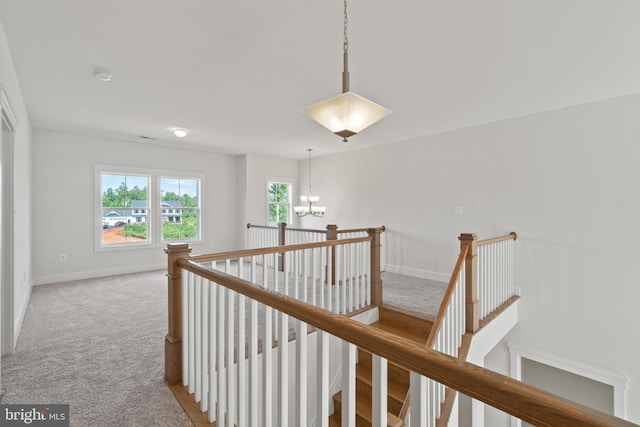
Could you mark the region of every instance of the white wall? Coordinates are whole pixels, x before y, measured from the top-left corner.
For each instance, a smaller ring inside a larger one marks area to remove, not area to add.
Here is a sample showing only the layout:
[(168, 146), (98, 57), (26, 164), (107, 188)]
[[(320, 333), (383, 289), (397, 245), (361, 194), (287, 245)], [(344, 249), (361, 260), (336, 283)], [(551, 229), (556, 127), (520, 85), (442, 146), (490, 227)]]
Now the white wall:
[[(640, 230), (638, 223), (640, 208), (640, 169), (637, 164), (640, 157), (640, 94), (566, 109), (459, 130), (345, 154), (314, 159), (314, 188), (327, 207), (325, 222), (347, 226), (386, 225), (386, 264), (400, 271), (423, 274), (450, 273), (458, 250), (457, 236), (463, 232), (475, 232), (482, 238), (518, 231), (517, 252), (518, 278), (522, 291), (519, 323), (505, 340), (569, 359), (630, 379), (628, 410), (629, 419), (640, 423), (640, 366), (637, 362), (640, 346), (634, 314), (640, 297), (640, 281), (635, 270)], [(507, 374), (508, 363), (493, 367)], [(453, 214), (456, 206), (464, 208), (461, 216)], [(504, 343), (497, 351), (507, 352)], [(504, 360), (509, 358), (494, 356), (493, 360)]]
[(0, 21), (0, 88), (5, 91), (18, 122), (14, 131), (14, 254), (14, 337), (17, 341), (18, 334), (26, 309), (31, 291), (31, 271), (32, 267), (31, 258), (31, 200), (30, 196), (31, 186), (31, 126), (3, 28)]
[(293, 182), (293, 203), (295, 204), (299, 199), (299, 192), (297, 187), (298, 169), (298, 162), (294, 160), (249, 154), (243, 157), (244, 175), (246, 187), (245, 211), (241, 213), (245, 216), (244, 226), (248, 222), (255, 224), (265, 225), (267, 222), (267, 181), (269, 177), (274, 178), (290, 178)]
[[(40, 284), (166, 267), (166, 259), (162, 247), (103, 252), (96, 252), (94, 240), (95, 214), (94, 197), (94, 164), (102, 164), (203, 173), (203, 244), (193, 245), (193, 254), (212, 252), (211, 242), (215, 242), (215, 252), (239, 248), (237, 239), (236, 192), (237, 160), (234, 156), (174, 149), (139, 143), (135, 143), (43, 130), (34, 130), (33, 137), (33, 266), (34, 284)], [(60, 253), (67, 254), (67, 262), (59, 262)]]

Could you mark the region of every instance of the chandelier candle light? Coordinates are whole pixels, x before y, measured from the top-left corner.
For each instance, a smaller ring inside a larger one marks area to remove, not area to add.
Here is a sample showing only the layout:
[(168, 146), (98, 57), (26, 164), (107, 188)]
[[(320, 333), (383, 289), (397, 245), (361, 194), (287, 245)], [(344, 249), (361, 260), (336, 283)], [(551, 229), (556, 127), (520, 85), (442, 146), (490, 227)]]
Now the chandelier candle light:
[(349, 86), (348, 57), (348, 40), (347, 25), (348, 21), (347, 10), (347, 0), (344, 0), (344, 32), (343, 55), (342, 94), (305, 108), (301, 111), (332, 132), (341, 137), (347, 142), (348, 138), (360, 132), (371, 125), (391, 114), (390, 110), (350, 91)]
[(311, 192), (311, 153), (312, 149), (307, 149), (309, 156), (308, 162), (309, 178), (309, 192), (307, 196), (300, 196), (301, 202), (302, 205), (294, 207), (294, 211), (298, 217), (303, 217), (308, 215), (312, 215), (316, 217), (323, 217), (327, 208), (315, 205), (319, 202), (319, 196), (313, 196)]

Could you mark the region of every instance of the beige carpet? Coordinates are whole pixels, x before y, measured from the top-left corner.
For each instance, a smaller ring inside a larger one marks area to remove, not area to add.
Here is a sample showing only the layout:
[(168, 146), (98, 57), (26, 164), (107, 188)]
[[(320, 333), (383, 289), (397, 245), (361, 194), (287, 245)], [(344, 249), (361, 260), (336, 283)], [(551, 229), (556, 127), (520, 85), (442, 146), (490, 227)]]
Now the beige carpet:
[(163, 271), (157, 271), (38, 287), (34, 288), (15, 353), (2, 358), (3, 403), (40, 404), (62, 403), (70, 405), (70, 425), (79, 427), (150, 426), (190, 426), (191, 424), (163, 380), (164, 337), (166, 333), (167, 305), (166, 278)]
[[(187, 426), (191, 425), (163, 380), (164, 337), (167, 326), (167, 305), (166, 278), (163, 271), (151, 272), (71, 282), (34, 288), (15, 354), (2, 357), (2, 403), (20, 403), (41, 404), (62, 403), (70, 405), (71, 426), (85, 427), (116, 426)], [(446, 285), (384, 272), (384, 302), (430, 318), (436, 315)]]
[(432, 320), (436, 317), (446, 290), (447, 283), (412, 277), (405, 276), (392, 273), (382, 272), (383, 290), (383, 304), (401, 308)]

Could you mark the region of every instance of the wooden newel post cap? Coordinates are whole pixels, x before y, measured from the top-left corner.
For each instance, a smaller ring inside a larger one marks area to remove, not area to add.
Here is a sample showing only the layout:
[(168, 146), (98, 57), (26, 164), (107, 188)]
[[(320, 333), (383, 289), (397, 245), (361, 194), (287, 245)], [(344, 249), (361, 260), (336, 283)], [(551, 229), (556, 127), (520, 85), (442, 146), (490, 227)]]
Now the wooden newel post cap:
[(327, 234), (327, 240), (337, 240), (337, 236), (338, 234), (337, 232), (338, 226), (334, 224), (329, 224), (326, 226)]
[(191, 252), (191, 249), (187, 243), (168, 243), (164, 251), (168, 254), (178, 253), (185, 252)]
[(470, 241), (477, 240), (477, 235), (474, 233), (461, 233), (460, 237), (459, 235), (459, 240), (462, 241)]

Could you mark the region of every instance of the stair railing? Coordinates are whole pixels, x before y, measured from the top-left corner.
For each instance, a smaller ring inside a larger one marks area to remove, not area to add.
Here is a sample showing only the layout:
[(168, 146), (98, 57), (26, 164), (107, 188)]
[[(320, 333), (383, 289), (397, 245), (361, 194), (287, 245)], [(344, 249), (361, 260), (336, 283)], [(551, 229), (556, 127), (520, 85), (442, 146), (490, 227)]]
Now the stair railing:
[[(328, 372), (331, 357), (341, 354), (343, 378), (343, 401), (342, 426), (355, 426), (355, 348), (359, 347), (377, 356), (373, 395), (383, 399), (386, 386), (384, 371), (388, 360), (412, 372), (411, 395), (416, 407), (426, 407), (427, 394), (426, 377), (488, 404), (535, 425), (546, 426), (630, 426), (634, 424), (547, 393), (520, 382), (351, 319), (204, 265), (211, 261), (206, 257), (190, 259), (188, 244), (176, 244), (166, 247), (169, 258), (169, 302), (176, 305), (169, 312), (170, 325), (167, 340), (166, 379), (170, 385), (195, 383), (192, 390), (208, 413), (208, 420), (217, 422), (217, 426), (308, 425), (314, 413), (317, 425), (327, 426), (329, 413)], [(419, 409), (412, 409), (411, 426), (427, 426), (426, 418)], [(278, 319), (280, 340), (273, 341), (271, 318), (274, 313)], [(374, 426), (386, 426), (383, 414), (374, 414)], [(337, 351), (330, 351), (330, 335), (341, 341)], [(296, 335), (295, 341), (288, 341), (288, 329), (291, 321)], [(313, 343), (317, 346), (315, 359), (306, 354)], [(263, 351), (258, 352), (258, 335), (262, 335)], [(309, 400), (309, 391), (314, 389), (317, 398)], [(186, 313), (179, 311), (193, 304), (193, 310)], [(306, 334), (312, 326), (316, 331), (314, 336)], [(331, 245), (339, 242), (325, 242), (311, 245)], [(310, 400), (314, 401), (315, 408), (306, 407)], [(262, 330), (257, 328), (262, 314)], [(186, 370), (172, 368), (182, 366), (184, 361)], [(318, 376), (312, 375), (312, 363)], [(290, 412), (289, 402), (295, 406)]]
[[(516, 298), (515, 273), (515, 241), (518, 235), (514, 231), (508, 235), (479, 241), (474, 233), (460, 234), (461, 249), (448, 286), (438, 313), (425, 346), (459, 359), (465, 334), (472, 334), (478, 330), (482, 322), (490, 319), (489, 315)], [(445, 425), (450, 414), (451, 406), (455, 393), (448, 393), (443, 385), (427, 378), (426, 385), (432, 394), (427, 407), (422, 409), (421, 416), (427, 416), (433, 425), (439, 420), (439, 425)], [(411, 396), (407, 394), (398, 418), (405, 419), (407, 415), (414, 416), (410, 411)], [(448, 398), (450, 405), (443, 407)]]
[[(310, 243), (340, 239), (349, 239), (369, 236), (371, 228), (363, 228), (339, 230), (337, 225), (331, 224), (327, 225), (325, 229), (312, 229), (294, 228), (288, 227), (287, 223), (282, 222), (275, 226), (270, 226), (258, 225), (247, 223), (247, 247), (251, 249), (270, 247), (278, 245), (283, 246)], [(338, 274), (338, 280), (347, 278), (343, 276), (340, 276), (340, 272), (336, 273), (336, 266), (341, 264), (336, 261), (336, 247), (331, 247), (331, 261), (332, 268), (326, 272), (332, 283), (336, 283), (336, 274)], [(284, 271), (286, 267), (288, 272), (293, 274), (296, 268), (301, 268), (292, 264), (286, 264), (281, 256), (279, 256), (277, 262), (279, 270)], [(385, 230), (385, 225), (374, 229), (378, 231), (376, 244), (382, 248), (382, 234)], [(380, 263), (380, 255), (378, 250), (378, 263)], [(269, 264), (268, 267), (273, 268), (275, 264)], [(343, 259), (343, 264), (346, 265), (347, 261)], [(267, 261), (271, 263), (272, 259)], [(378, 296), (381, 298), (382, 294)]]

